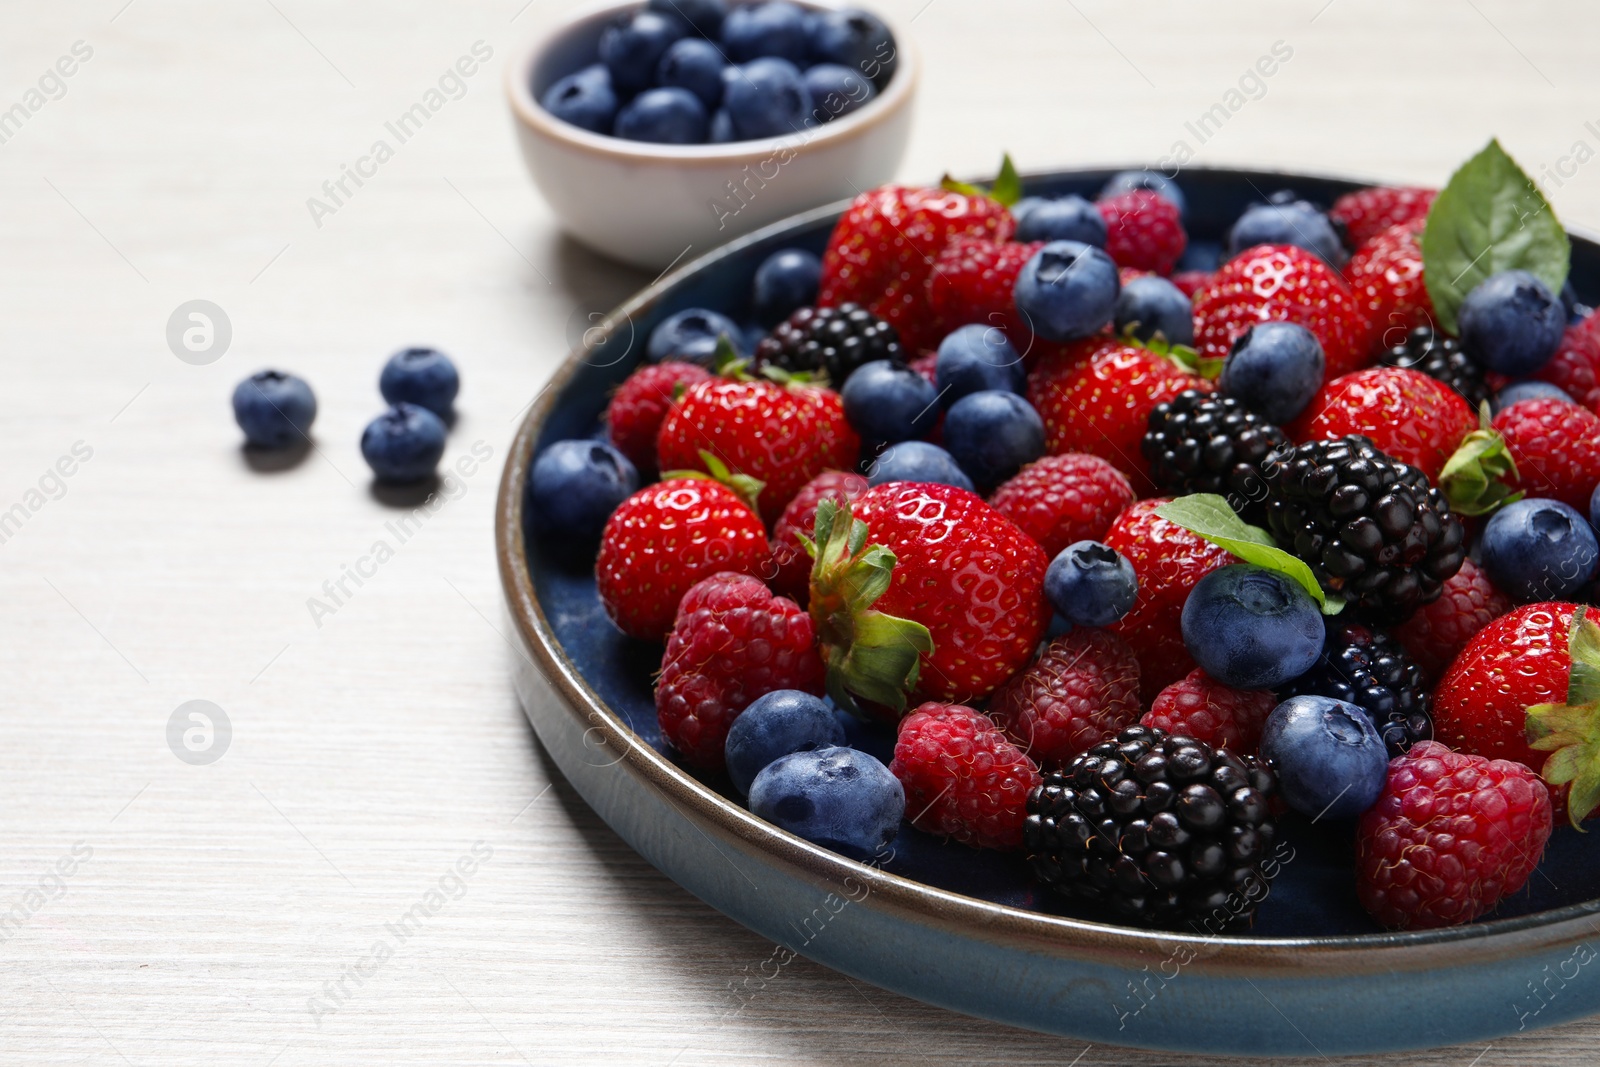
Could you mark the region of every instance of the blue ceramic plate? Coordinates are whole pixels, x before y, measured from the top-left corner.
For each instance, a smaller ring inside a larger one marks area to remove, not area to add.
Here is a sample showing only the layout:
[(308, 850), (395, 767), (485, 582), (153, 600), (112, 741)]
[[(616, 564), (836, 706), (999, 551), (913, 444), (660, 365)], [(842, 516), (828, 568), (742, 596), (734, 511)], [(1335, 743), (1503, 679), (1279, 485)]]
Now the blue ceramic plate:
[[(676, 764), (660, 737), (649, 684), (662, 650), (621, 636), (602, 612), (591, 572), (566, 568), (523, 537), (522, 488), (535, 451), (554, 440), (598, 435), (609, 392), (641, 360), (650, 329), (675, 310), (702, 305), (745, 319), (749, 279), (764, 257), (784, 247), (822, 248), (844, 205), (835, 204), (754, 233), (680, 269), (614, 311), (565, 362), (522, 424), (499, 488), (497, 546), (504, 591), (524, 655), (516, 666), (519, 695), (542, 742), (591, 807), (649, 861), (706, 902), (778, 944), (772, 968), (794, 952), (888, 989), (970, 1014), (1101, 1043), (1201, 1052), (1332, 1055), (1467, 1042), (1600, 1011), (1600, 968), (1587, 968), (1600, 905), (1600, 844), (1567, 828), (1558, 829), (1530, 886), (1477, 924), (1441, 931), (1394, 934), (1377, 930), (1354, 899), (1350, 842), (1291, 824), (1279, 874), (1248, 933), (1213, 936), (1153, 932), (1107, 924), (1056, 900), (1032, 879), (1021, 859), (948, 844), (906, 826), (879, 867), (858, 864), (795, 838), (746, 813), (725, 780), (696, 777)], [(1324, 204), (1364, 183), (1307, 176), (1224, 170), (1185, 170), (1190, 243), (1214, 249), (1244, 207), (1285, 186)], [(1030, 195), (1096, 194), (1109, 170), (1036, 175), (1025, 182)], [(1582, 297), (1600, 292), (1600, 244), (1574, 239), (1572, 279)], [(864, 734), (851, 740), (887, 760), (891, 739)], [(742, 977), (752, 997), (777, 972)]]

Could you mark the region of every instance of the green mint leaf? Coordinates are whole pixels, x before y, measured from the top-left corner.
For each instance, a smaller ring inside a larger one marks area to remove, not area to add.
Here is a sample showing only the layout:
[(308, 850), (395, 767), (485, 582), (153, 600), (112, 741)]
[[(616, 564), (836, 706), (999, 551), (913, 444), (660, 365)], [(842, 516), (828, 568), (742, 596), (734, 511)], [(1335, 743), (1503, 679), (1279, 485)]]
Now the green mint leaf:
[(1335, 615), (1344, 609), (1344, 599), (1325, 592), (1305, 562), (1278, 547), (1268, 532), (1243, 521), (1222, 496), (1215, 494), (1194, 494), (1173, 500), (1156, 508), (1157, 515), (1232, 553), (1244, 561), (1281, 573), (1297, 582), (1319, 605), (1324, 614)]
[(1483, 150), (1460, 167), (1433, 201), (1421, 240), (1426, 287), (1441, 325), (1452, 334), (1458, 332), (1457, 313), (1467, 293), (1490, 275), (1511, 269), (1527, 269), (1559, 293), (1570, 266), (1570, 242), (1540, 190), (1494, 139)]
[(1011, 158), (1008, 153), (1003, 155), (1001, 167), (995, 181), (987, 195), (1009, 209), (1022, 198), (1022, 182)]
[(1600, 626), (1586, 607), (1580, 607), (1573, 621), (1569, 642), (1571, 661), (1567, 699), (1568, 705), (1584, 705), (1600, 702)]

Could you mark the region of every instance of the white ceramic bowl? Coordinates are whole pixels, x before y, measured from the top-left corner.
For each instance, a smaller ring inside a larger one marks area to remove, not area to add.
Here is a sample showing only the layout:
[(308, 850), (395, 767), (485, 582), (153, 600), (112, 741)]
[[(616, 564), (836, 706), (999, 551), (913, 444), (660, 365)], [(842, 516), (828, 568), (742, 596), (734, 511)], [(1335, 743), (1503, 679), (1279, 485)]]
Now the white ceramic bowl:
[(506, 86), (522, 154), (535, 182), (568, 231), (578, 240), (618, 260), (649, 269), (661, 269), (685, 256), (701, 254), (730, 239), (806, 209), (853, 196), (892, 178), (905, 152), (920, 62), (907, 29), (880, 14), (895, 38), (897, 70), (884, 91), (857, 111), (815, 128), (777, 138), (732, 143), (679, 146), (637, 142), (592, 133), (555, 118), (537, 100), (554, 81), (594, 61), (601, 32), (615, 16), (640, 7), (635, 3), (608, 6), (576, 17), (532, 43), (508, 64)]

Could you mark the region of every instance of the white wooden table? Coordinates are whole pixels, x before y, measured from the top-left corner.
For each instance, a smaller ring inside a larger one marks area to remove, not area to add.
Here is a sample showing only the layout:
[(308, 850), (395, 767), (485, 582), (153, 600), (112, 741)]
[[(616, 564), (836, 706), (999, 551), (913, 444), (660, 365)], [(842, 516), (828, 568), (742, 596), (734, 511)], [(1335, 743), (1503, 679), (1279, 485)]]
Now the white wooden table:
[[(559, 1), (39, 0), (0, 7), (0, 434), (0, 703), (0, 1062), (109, 1064), (784, 1063), (1144, 1064), (1198, 1062), (1049, 1039), (921, 1006), (800, 961), (731, 1020), (727, 986), (771, 948), (676, 888), (600, 825), (542, 756), (511, 693), (491, 545), (492, 490), (513, 423), (585, 321), (649, 279), (606, 263), (563, 237), (521, 171), (497, 79), (511, 50), (567, 7)], [(906, 177), (988, 172), (1007, 148), (1023, 167), (1155, 161), (1186, 139), (1198, 163), (1266, 164), (1436, 182), (1494, 132), (1526, 166), (1574, 172), (1546, 185), (1569, 224), (1600, 224), (1600, 171), (1560, 163), (1578, 141), (1600, 148), (1600, 68), (1592, 59), (1600, 12), (1581, 2), (1342, 0), (1235, 3), (886, 0), (913, 24), (929, 65)], [(380, 406), (375, 375), (388, 352), (434, 342), (457, 357), (466, 382), (447, 458), (493, 451), (403, 545), (386, 526), (399, 512), (370, 492), (356, 437)], [(290, 471), (254, 472), (242, 458), (227, 399), (236, 380), (267, 364), (308, 376), (321, 400), (315, 451)], [(307, 204), (478, 41), (493, 60), (334, 212), (314, 220)], [(1390, 1060), (1447, 1067), (1590, 1063), (1600, 1047), (1600, 1022)], [(231, 347), (209, 366), (180, 362), (165, 340), (168, 316), (194, 298), (215, 302), (232, 323)], [(166, 742), (169, 717), (189, 700), (214, 701), (232, 724), (228, 750), (210, 766), (180, 762)], [(1203, 145), (1186, 128), (1280, 40), (1293, 56)], [(306, 604), (356, 564), (370, 575), (316, 620)], [(386, 929), (420, 902), (434, 914), (395, 935)], [(380, 539), (395, 549), (380, 566), (360, 562)]]

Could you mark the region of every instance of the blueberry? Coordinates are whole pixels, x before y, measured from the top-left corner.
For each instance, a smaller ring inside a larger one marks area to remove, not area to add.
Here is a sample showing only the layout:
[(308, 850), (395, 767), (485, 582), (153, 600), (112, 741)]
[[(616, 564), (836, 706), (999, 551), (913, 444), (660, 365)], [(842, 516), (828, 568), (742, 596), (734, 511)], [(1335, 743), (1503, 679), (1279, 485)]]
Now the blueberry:
[(1120, 286), (1117, 267), (1108, 255), (1097, 247), (1074, 241), (1056, 241), (1046, 245), (1023, 266), (1014, 285), (1015, 305), (1035, 332), (1049, 340), (1064, 341), (1090, 336), (1111, 322)]
[(942, 434), (943, 446), (978, 487), (986, 492), (1014, 475), (1026, 464), (1045, 454), (1045, 432), (1042, 420), (1030, 403), (1015, 392), (999, 390), (983, 390), (966, 395), (950, 406), (946, 414)]
[(1222, 393), (1239, 399), (1248, 408), (1274, 424), (1283, 425), (1301, 413), (1321, 388), (1325, 373), (1325, 355), (1316, 337), (1302, 325), (1286, 322), (1266, 322), (1251, 327), (1236, 339), (1224, 365), (1219, 384)]
[(233, 392), (232, 403), (235, 419), (250, 445), (262, 448), (279, 449), (308, 439), (308, 433), (317, 413), (317, 403), (309, 385), (301, 378), (276, 370), (263, 370), (240, 382)]
[(1517, 402), (1530, 399), (1555, 399), (1570, 403), (1575, 403), (1570, 395), (1559, 387), (1551, 383), (1533, 380), (1510, 383), (1491, 398), (1491, 415), (1495, 414)]
[(639, 476), (633, 464), (611, 445), (591, 440), (558, 440), (544, 449), (533, 465), (528, 478), (526, 504), (529, 526), (539, 535), (564, 542), (568, 540), (588, 545), (597, 542), (612, 511), (639, 488)]
[(1288, 245), (1299, 247), (1316, 255), (1335, 268), (1341, 267), (1348, 257), (1337, 231), (1327, 216), (1311, 203), (1301, 200), (1290, 200), (1282, 203), (1255, 204), (1247, 208), (1229, 232), (1227, 246), (1230, 257), (1261, 244)]
[(752, 286), (752, 308), (758, 323), (769, 329), (784, 321), (794, 310), (815, 303), (820, 282), (821, 262), (817, 255), (801, 249), (785, 249), (768, 256), (756, 270)]
[(718, 144), (734, 142), (738, 139), (733, 127), (731, 117), (725, 107), (717, 109), (711, 118), (708, 138), (709, 142)]
[(555, 82), (545, 93), (541, 100), (542, 106), (557, 118), (591, 132), (610, 134), (619, 104), (608, 69), (603, 64), (594, 64)]
[(426, 408), (443, 419), (448, 418), (459, 389), (459, 375), (452, 361), (443, 353), (433, 348), (413, 347), (399, 351), (387, 361), (380, 374), (379, 387), (384, 400), (391, 404), (407, 402)]
[(1593, 309), (1581, 303), (1569, 277), (1563, 284), (1559, 296), (1569, 325), (1576, 325), (1581, 323), (1592, 313)]
[(877, 90), (871, 81), (857, 71), (835, 64), (814, 65), (804, 72), (803, 79), (813, 104), (811, 116), (820, 124), (855, 111), (877, 95)]
[(1544, 282), (1525, 270), (1509, 270), (1492, 275), (1469, 291), (1458, 312), (1458, 333), (1463, 351), (1483, 368), (1513, 377), (1522, 377), (1537, 372), (1555, 353), (1566, 327), (1566, 313)]
[(940, 343), (936, 359), (936, 383), (941, 402), (946, 406), (971, 393), (986, 390), (1000, 390), (1022, 394), (1026, 383), (1026, 373), (1022, 359), (1000, 328), (972, 323), (956, 329)]
[(1175, 272), (1197, 271), (1202, 272), (1215, 272), (1222, 264), (1222, 248), (1220, 244), (1210, 241), (1191, 239), (1186, 245), (1183, 253), (1175, 266)]
[(1253, 564), (1235, 564), (1217, 569), (1203, 577), (1189, 594), (1181, 613), (1181, 628), (1185, 646), (1201, 668), (1223, 684), (1242, 689), (1266, 689), (1276, 687), (1306, 672), (1317, 662), (1324, 643), (1324, 627), (1318, 606), (1299, 584), (1282, 574)]
[(709, 41), (699, 38), (684, 38), (674, 43), (663, 56), (657, 69), (657, 82), (662, 87), (674, 87), (688, 90), (697, 97), (708, 111), (714, 110), (721, 101), (723, 93), (723, 72), (727, 65), (718, 48)]
[(696, 32), (707, 38), (715, 38), (719, 36), (728, 11), (726, 0), (648, 0), (645, 9), (667, 17), (676, 17), (687, 21)]
[(688, 32), (688, 25), (681, 19), (649, 11), (641, 11), (630, 18), (607, 27), (602, 33), (598, 46), (599, 58), (610, 73), (612, 85), (622, 94), (635, 93), (650, 87), (661, 59), (669, 47)]
[(1083, 540), (1069, 545), (1054, 558), (1047, 569), (1044, 585), (1046, 596), (1062, 618), (1071, 624), (1093, 627), (1107, 626), (1126, 615), (1137, 599), (1138, 587), (1137, 578), (1130, 562), (1116, 551), (1097, 541)]
[(865, 74), (881, 89), (892, 75), (896, 60), (895, 42), (887, 26), (873, 14), (858, 8), (820, 11), (807, 23), (810, 55), (814, 62), (840, 65)]
[(869, 487), (896, 482), (926, 482), (949, 485), (975, 493), (974, 484), (946, 450), (929, 442), (911, 440), (892, 445), (873, 460), (868, 473)]
[(615, 136), (629, 140), (665, 144), (697, 144), (706, 142), (709, 131), (709, 121), (705, 106), (693, 92), (682, 88), (658, 88), (644, 91), (622, 108), (617, 117), (613, 131)]
[(760, 58), (736, 67), (727, 68), (724, 79), (724, 103), (738, 138), (746, 140), (778, 136), (802, 130), (812, 108), (812, 100), (799, 69), (784, 58)]
[(844, 413), (851, 425), (865, 441), (882, 444), (890, 444), (924, 436), (934, 427), (939, 414), (936, 388), (920, 374), (902, 363), (885, 360), (875, 360), (864, 364), (849, 375), (841, 392)]
[(701, 308), (690, 308), (671, 315), (652, 331), (647, 348), (648, 357), (653, 363), (669, 359), (693, 362), (708, 366), (712, 363), (719, 336), (727, 335), (737, 350), (744, 351), (743, 336), (739, 326), (729, 318), (717, 312)]
[(750, 812), (810, 842), (856, 858), (869, 858), (887, 845), (897, 835), (905, 806), (903, 786), (878, 759), (857, 750), (838, 746), (790, 753), (767, 766), (756, 776), (749, 790)]
[(1145, 170), (1129, 170), (1116, 173), (1108, 180), (1098, 196), (1102, 200), (1128, 192), (1143, 189), (1154, 192), (1178, 207), (1181, 217), (1187, 213), (1186, 198), (1176, 182), (1157, 171)]
[(1047, 198), (1036, 196), (1026, 196), (1017, 201), (1010, 209), (1016, 226), (1020, 227), (1026, 218), (1041, 206), (1049, 202)]
[(798, 66), (807, 63), (809, 49), (805, 16), (802, 8), (785, 0), (768, 0), (754, 5), (733, 8), (724, 20), (721, 31), (722, 48), (733, 63), (744, 63), (764, 57), (778, 57)]
[(1559, 501), (1543, 499), (1525, 499), (1501, 508), (1490, 517), (1483, 531), (1481, 547), (1482, 564), (1493, 584), (1517, 603), (1568, 599), (1594, 577), (1600, 556), (1595, 529), (1578, 511)]
[(380, 481), (400, 483), (421, 481), (433, 474), (445, 447), (446, 428), (442, 420), (428, 409), (402, 402), (394, 405), (367, 425), (361, 437), (361, 450), (364, 458)]
[(1023, 218), (1017, 220), (1014, 241), (1021, 242), (1070, 240), (1103, 247), (1107, 238), (1107, 227), (1104, 219), (1096, 205), (1081, 197), (1073, 195), (1058, 199), (1044, 200), (1031, 207)]
[(1190, 299), (1169, 280), (1152, 275), (1142, 275), (1131, 279), (1121, 289), (1115, 305), (1113, 323), (1115, 332), (1121, 337), (1131, 325), (1135, 336), (1147, 342), (1159, 332), (1171, 344), (1192, 345), (1194, 337), (1192, 305)]
[(791, 753), (845, 744), (845, 731), (829, 705), (816, 696), (797, 690), (777, 690), (759, 697), (736, 718), (727, 735), (725, 746), (727, 771), (740, 795), (747, 795), (759, 772), (778, 759)]
[(1265, 721), (1259, 753), (1274, 766), (1283, 800), (1293, 809), (1312, 818), (1348, 819), (1359, 815), (1375, 804), (1387, 780), (1388, 760), (1386, 746), (1368, 715), (1355, 704), (1323, 696), (1295, 696), (1278, 705)]
[(1591, 526), (1600, 532), (1600, 484), (1597, 484), (1590, 500), (1590, 518)]

